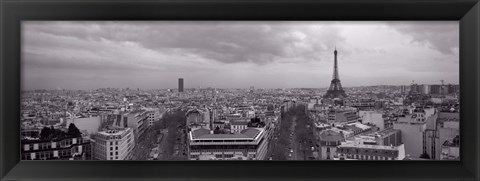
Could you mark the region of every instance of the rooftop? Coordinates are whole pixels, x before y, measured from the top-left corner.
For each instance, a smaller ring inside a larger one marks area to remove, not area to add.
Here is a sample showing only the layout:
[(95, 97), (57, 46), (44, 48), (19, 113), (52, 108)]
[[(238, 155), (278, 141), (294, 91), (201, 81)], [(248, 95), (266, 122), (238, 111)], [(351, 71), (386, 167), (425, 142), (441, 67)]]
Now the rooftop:
[(353, 125), (348, 125), (344, 126), (345, 129), (350, 130), (354, 132), (358, 131), (362, 131), (364, 130), (360, 128)]
[(369, 126), (356, 122), (358, 123), (352, 123), (347, 125), (354, 126), (363, 130), (366, 130), (371, 128), (371, 126)]
[(196, 129), (191, 132), (192, 138), (193, 139), (242, 139), (255, 139), (255, 138), (259, 133), (263, 131), (263, 129), (261, 128), (250, 128), (243, 130), (239, 133), (235, 134), (210, 134), (210, 130), (203, 128), (198, 128), (200, 129)]
[(234, 125), (247, 125), (248, 124), (248, 120), (233, 120), (229, 122), (231, 123), (229, 124)]
[(320, 140), (323, 141), (330, 141), (328, 142), (340, 141), (344, 140), (343, 134), (342, 134), (338, 132), (336, 132), (332, 130), (327, 130), (323, 131), (320, 135)]
[(342, 148), (346, 148), (351, 147), (358, 148), (373, 149), (390, 150), (398, 150), (398, 147), (393, 146), (375, 145), (362, 144), (358, 144), (354, 142), (343, 142), (342, 144), (337, 147)]
[(458, 134), (457, 136), (456, 136), (452, 139), (446, 140), (443, 144), (443, 146), (448, 147), (459, 147), (460, 145), (460, 138)]
[(375, 132), (374, 132), (366, 135), (372, 136), (376, 136), (377, 135), (383, 136), (391, 134), (396, 132), (400, 132), (401, 131), (396, 129), (390, 128), (382, 130), (381, 131)]
[(458, 113), (441, 112), (440, 112), (438, 114), (437, 120), (438, 122), (455, 121), (459, 121), (460, 119), (460, 114)]
[(98, 134), (107, 135), (113, 136), (117, 135), (121, 135), (126, 132), (126, 131), (131, 128), (119, 128), (109, 127), (108, 129), (98, 132)]

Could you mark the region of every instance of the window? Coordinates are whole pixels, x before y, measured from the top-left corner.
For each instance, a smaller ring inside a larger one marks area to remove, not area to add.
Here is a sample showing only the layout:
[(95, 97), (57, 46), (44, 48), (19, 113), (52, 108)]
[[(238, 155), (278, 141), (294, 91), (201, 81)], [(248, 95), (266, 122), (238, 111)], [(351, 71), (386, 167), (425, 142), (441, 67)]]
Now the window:
[(113, 147), (110, 147), (110, 151), (114, 150), (113, 149)]
[(113, 142), (110, 142), (110, 145), (113, 145)]
[(115, 150), (118, 150), (118, 146), (117, 147), (116, 145)]

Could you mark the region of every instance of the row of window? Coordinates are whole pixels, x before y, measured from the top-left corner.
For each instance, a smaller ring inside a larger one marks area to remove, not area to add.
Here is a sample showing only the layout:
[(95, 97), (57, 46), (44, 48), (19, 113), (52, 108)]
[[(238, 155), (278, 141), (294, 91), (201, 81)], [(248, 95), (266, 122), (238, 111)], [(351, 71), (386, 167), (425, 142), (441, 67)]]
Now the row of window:
[[(214, 156), (217, 158), (232, 158), (237, 155), (231, 154), (215, 154)], [(199, 155), (190, 155), (190, 158), (193, 159), (197, 159), (201, 156)], [(249, 155), (253, 158), (255, 158), (255, 154), (253, 154)]]
[[(48, 142), (42, 143), (28, 144), (24, 144), (23, 149), (24, 151), (35, 150), (42, 150), (54, 148), (58, 148), (58, 147), (62, 148), (71, 146), (73, 144), (73, 140), (71, 139), (67, 139), (57, 142)], [(83, 139), (78, 139), (77, 143), (83, 143)]]
[[(45, 152), (27, 153), (22, 154), (22, 160), (41, 159), (39, 160), (48, 159), (54, 158), (54, 151), (45, 151)], [(71, 156), (72, 152), (72, 151), (68, 149), (66, 150), (55, 150), (58, 151), (58, 157), (60, 157)], [(32, 155), (33, 154), (36, 156), (32, 157)]]
[(235, 150), (252, 149), (257, 149), (257, 145), (191, 145), (190, 147), (193, 151), (193, 149), (206, 150), (214, 149), (227, 150)]
[[(379, 150), (370, 150), (366, 149), (362, 152), (369, 153), (369, 152), (374, 153), (380, 153), (393, 155), (397, 152), (394, 151), (386, 150), (381, 151)], [(345, 152), (350, 153), (351, 149), (345, 148), (339, 148), (338, 151), (341, 152)], [(352, 149), (352, 152), (358, 154), (360, 152), (359, 149)]]
[(360, 155), (354, 154), (356, 155), (348, 154), (340, 154), (340, 157), (345, 157), (349, 159), (353, 159), (366, 160), (393, 160), (396, 158), (390, 157), (378, 156), (364, 155)]

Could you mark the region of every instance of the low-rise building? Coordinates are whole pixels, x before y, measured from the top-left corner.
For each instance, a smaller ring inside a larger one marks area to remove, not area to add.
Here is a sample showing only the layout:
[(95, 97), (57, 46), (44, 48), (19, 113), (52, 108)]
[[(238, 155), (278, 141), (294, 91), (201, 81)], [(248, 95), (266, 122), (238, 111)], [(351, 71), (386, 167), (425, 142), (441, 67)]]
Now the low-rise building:
[(359, 114), (362, 120), (362, 123), (369, 123), (373, 124), (381, 130), (385, 129), (385, 122), (383, 116), (384, 115), (380, 112), (372, 111), (359, 111)]
[(376, 145), (393, 146), (397, 146), (401, 144), (403, 144), (402, 139), (402, 133), (400, 130), (396, 129), (388, 128), (390, 129), (387, 129), (375, 132), (370, 133), (365, 136), (367, 136), (372, 138), (372, 140), (374, 140)]
[(345, 142), (338, 146), (336, 151), (337, 153), (337, 157), (341, 160), (403, 160), (405, 157), (405, 149), (403, 144), (396, 146), (368, 145), (370, 144), (357, 144), (353, 142)]
[(393, 127), (393, 128), (401, 131), (401, 137), (402, 141), (405, 145), (405, 152), (412, 157), (414, 157), (419, 158), (426, 148), (426, 138), (425, 140), (426, 123), (424, 122), (415, 122), (417, 121), (408, 122), (404, 121), (406, 122), (394, 122)]
[(190, 160), (200, 160), (208, 157), (210, 159), (218, 159), (222, 160), (231, 159), (237, 157), (245, 157), (251, 160), (264, 160), (267, 152), (267, 140), (264, 128), (250, 128), (243, 130), (239, 133), (235, 134), (213, 134), (210, 130), (202, 128), (194, 129), (188, 133), (188, 156)]
[(94, 159), (99, 160), (128, 160), (132, 158), (133, 154), (133, 150), (135, 146), (135, 141), (133, 133), (132, 128), (109, 128), (109, 129), (99, 132), (96, 134), (92, 135), (94, 142)]
[(339, 146), (343, 141), (344, 143), (345, 139), (343, 133), (336, 132), (332, 130), (325, 130), (320, 133), (318, 141), (319, 141), (318, 145), (320, 146), (318, 155), (320, 160), (333, 160), (336, 155), (337, 146)]
[(345, 99), (343, 103), (344, 106), (348, 106), (355, 107), (361, 109), (373, 109), (375, 106), (376, 101), (373, 99), (365, 98), (362, 98), (358, 99)]
[(91, 142), (88, 138), (80, 136), (67, 136), (63, 137), (58, 137), (51, 139), (46, 139), (24, 140), (21, 141), (21, 154), (22, 160), (91, 160), (92, 156), (91, 147)]
[(442, 148), (440, 158), (440, 160), (459, 160), (460, 158), (460, 138), (458, 135), (454, 138), (450, 140), (446, 140), (442, 145)]
[(231, 133), (237, 134), (241, 132), (243, 130), (247, 129), (248, 127), (248, 122), (250, 121), (246, 120), (242, 120), (241, 119), (237, 120), (234, 120), (230, 121), (230, 127)]

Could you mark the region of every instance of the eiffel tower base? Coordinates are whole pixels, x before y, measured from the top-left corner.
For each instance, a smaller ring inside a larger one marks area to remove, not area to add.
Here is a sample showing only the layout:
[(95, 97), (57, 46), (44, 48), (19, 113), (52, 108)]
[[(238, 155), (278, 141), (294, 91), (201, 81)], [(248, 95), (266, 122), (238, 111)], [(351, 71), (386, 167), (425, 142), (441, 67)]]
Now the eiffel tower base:
[(345, 90), (328, 90), (324, 96), (322, 97), (327, 98), (346, 98), (347, 96), (345, 92), (343, 91)]

